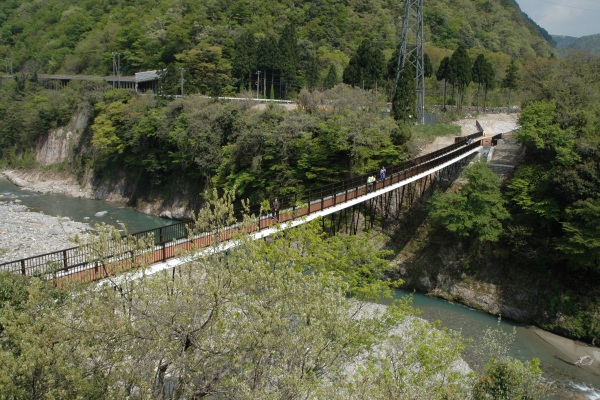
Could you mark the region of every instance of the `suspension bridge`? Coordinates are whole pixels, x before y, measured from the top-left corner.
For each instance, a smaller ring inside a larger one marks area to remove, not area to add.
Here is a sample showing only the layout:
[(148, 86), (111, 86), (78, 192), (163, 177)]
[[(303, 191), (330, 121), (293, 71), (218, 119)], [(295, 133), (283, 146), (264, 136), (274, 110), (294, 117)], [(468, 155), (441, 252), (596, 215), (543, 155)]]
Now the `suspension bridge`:
[[(368, 175), (355, 177), (297, 195), (279, 199), (279, 213), (265, 212), (257, 205), (248, 206), (252, 221), (243, 225), (243, 231), (253, 239), (260, 239), (282, 230), (289, 229), (321, 217), (330, 216), (330, 228), (333, 232), (340, 231), (342, 219), (348, 232), (355, 233), (361, 223), (373, 223), (374, 214), (380, 214), (383, 224), (389, 216), (408, 210), (429, 191), (433, 190), (438, 182), (448, 181), (457, 176), (462, 168), (490, 139), (483, 136), (483, 131), (467, 136), (457, 137), (454, 144), (388, 168), (385, 178), (368, 183)], [(238, 223), (205, 232), (196, 232), (194, 221), (189, 221), (129, 235), (132, 240), (122, 240), (109, 243), (102, 254), (90, 244), (70, 248), (0, 264), (0, 271), (57, 281), (82, 282), (96, 281), (126, 272), (150, 274), (167, 269), (172, 269), (188, 261), (178, 256), (182, 251), (194, 249), (200, 251), (218, 244), (219, 251), (234, 247), (242, 225)], [(147, 245), (142, 249), (131, 243), (145, 241)], [(365, 213), (371, 213), (370, 220)]]

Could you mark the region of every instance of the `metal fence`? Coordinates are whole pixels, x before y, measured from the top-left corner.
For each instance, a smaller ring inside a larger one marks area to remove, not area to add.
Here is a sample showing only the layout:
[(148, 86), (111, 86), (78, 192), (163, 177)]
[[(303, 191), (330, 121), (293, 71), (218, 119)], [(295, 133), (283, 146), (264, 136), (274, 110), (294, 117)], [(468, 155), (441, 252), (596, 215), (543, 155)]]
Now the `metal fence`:
[[(132, 234), (125, 238), (107, 243), (100, 249), (90, 245), (75, 247), (0, 264), (0, 271), (40, 277), (51, 280), (64, 279), (79, 281), (92, 281), (140, 266), (167, 260), (176, 256), (178, 250), (206, 247), (217, 241), (229, 240), (240, 228), (239, 224), (223, 227), (217, 231), (197, 233), (193, 222), (182, 222)], [(388, 168), (385, 179), (378, 179), (370, 188), (367, 179), (371, 174), (366, 174), (311, 190), (301, 195), (296, 195), (278, 198), (280, 211), (275, 216), (273, 210), (262, 210), (260, 204), (253, 204), (248, 207), (249, 214), (254, 216), (254, 223), (243, 228), (247, 234), (268, 228), (275, 224), (290, 221), (363, 196), (372, 190), (376, 191), (423, 173), (447, 162), (480, 146), (480, 133), (461, 139), (447, 147)], [(238, 215), (242, 214), (242, 209), (235, 209)], [(144, 248), (139, 247), (139, 242), (145, 242)]]

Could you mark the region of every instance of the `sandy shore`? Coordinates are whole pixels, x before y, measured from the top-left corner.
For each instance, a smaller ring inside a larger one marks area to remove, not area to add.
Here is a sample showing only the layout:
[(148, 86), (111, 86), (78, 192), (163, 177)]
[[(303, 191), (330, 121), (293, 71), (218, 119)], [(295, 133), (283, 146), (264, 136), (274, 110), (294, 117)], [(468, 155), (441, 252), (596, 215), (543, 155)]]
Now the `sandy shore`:
[(90, 187), (85, 188), (81, 187), (77, 181), (72, 176), (51, 171), (33, 170), (2, 170), (0, 174), (4, 175), (12, 183), (26, 190), (42, 193), (59, 193), (78, 198), (93, 198), (93, 193)]
[(537, 335), (554, 348), (556, 357), (568, 363), (578, 366), (591, 372), (596, 375), (600, 376), (600, 348), (592, 346), (553, 334), (538, 328), (533, 328)]

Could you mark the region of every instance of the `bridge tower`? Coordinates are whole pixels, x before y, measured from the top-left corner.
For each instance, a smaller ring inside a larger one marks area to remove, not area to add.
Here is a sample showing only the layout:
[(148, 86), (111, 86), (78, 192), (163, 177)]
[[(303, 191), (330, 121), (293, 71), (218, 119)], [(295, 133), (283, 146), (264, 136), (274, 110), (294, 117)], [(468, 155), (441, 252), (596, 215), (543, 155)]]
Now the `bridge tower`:
[(424, 106), (425, 92), (424, 69), (424, 50), (423, 27), (423, 0), (405, 0), (404, 16), (402, 24), (402, 30), (400, 39), (398, 63), (397, 63), (395, 83), (392, 98), (393, 98), (399, 82), (400, 77), (407, 63), (409, 63), (413, 66), (415, 73), (415, 88), (416, 94), (415, 115), (419, 124), (424, 124), (425, 117)]

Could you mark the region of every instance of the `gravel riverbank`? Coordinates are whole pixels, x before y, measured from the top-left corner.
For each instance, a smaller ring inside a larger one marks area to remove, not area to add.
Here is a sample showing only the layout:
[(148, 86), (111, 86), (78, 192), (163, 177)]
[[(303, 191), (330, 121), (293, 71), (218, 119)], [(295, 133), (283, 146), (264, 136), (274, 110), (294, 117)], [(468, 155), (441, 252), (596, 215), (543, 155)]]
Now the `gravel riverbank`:
[(93, 229), (89, 224), (72, 221), (65, 217), (59, 218), (41, 213), (31, 211), (25, 206), (16, 201), (0, 201), (0, 263), (55, 251), (75, 246), (70, 238), (77, 234), (82, 234)]

